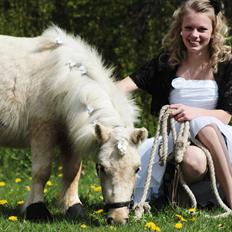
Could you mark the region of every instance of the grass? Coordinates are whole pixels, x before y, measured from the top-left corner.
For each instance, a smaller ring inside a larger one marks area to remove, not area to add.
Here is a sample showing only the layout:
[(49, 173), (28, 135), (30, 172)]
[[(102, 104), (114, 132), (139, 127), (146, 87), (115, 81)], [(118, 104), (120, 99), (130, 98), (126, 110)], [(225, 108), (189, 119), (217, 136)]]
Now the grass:
[[(79, 221), (71, 221), (60, 214), (59, 208), (57, 204), (58, 195), (61, 183), (61, 170), (58, 168), (59, 164), (53, 166), (52, 174), (49, 182), (46, 187), (45, 195), (46, 203), (49, 209), (54, 216), (54, 221), (50, 223), (31, 223), (23, 219), (21, 213), (21, 209), (20, 201), (25, 200), (29, 190), (31, 182), (30, 173), (30, 155), (29, 151), (22, 151), (3, 149), (0, 152), (0, 162), (1, 166), (0, 175), (0, 203), (3, 203), (0, 206), (0, 232), (3, 231), (46, 231), (53, 232), (63, 231), (67, 232), (72, 231), (123, 231), (137, 232), (146, 231), (158, 231), (158, 228), (162, 231), (189, 231), (193, 232), (216, 231), (231, 231), (232, 225), (232, 217), (221, 219), (209, 219), (204, 216), (206, 212), (198, 210), (194, 216), (185, 209), (178, 208), (174, 210), (170, 207), (165, 207), (158, 210), (153, 206), (151, 215), (145, 214), (141, 220), (136, 221), (131, 212), (130, 221), (127, 225), (121, 226), (114, 225), (112, 226), (106, 225), (105, 218), (105, 213), (97, 210), (102, 209), (102, 199), (101, 192), (95, 187), (99, 185), (98, 179), (95, 173), (95, 168), (93, 163), (89, 162), (84, 162), (82, 176), (80, 182), (80, 197), (86, 208), (87, 216)], [(182, 223), (182, 228), (178, 229), (174, 227), (178, 221)], [(16, 216), (18, 221), (10, 221), (9, 216)], [(215, 210), (206, 213), (214, 214), (221, 211)], [(148, 222), (155, 223), (158, 227), (154, 227), (154, 225)], [(177, 214), (182, 216), (177, 220)], [(6, 205), (2, 200), (7, 200)]]

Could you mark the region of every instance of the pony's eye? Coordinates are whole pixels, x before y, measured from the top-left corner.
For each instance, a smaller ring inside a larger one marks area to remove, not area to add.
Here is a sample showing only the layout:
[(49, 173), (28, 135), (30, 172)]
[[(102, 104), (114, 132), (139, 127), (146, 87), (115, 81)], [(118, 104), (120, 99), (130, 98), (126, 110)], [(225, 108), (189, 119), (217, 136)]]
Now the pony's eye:
[(96, 169), (98, 174), (103, 173), (105, 173), (105, 167), (102, 165), (98, 163), (96, 165)]
[(138, 173), (140, 171), (140, 167), (138, 167), (135, 171), (135, 173)]

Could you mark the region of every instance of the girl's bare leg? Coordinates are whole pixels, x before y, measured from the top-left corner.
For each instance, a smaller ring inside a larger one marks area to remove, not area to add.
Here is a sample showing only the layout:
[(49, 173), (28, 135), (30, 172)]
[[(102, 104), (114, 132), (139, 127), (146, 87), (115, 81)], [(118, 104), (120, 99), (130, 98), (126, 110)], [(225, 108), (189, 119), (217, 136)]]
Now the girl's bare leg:
[(216, 125), (211, 124), (201, 129), (199, 133), (198, 134), (198, 139), (207, 147), (211, 154), (214, 164), (216, 175), (216, 177), (225, 193), (229, 207), (232, 208), (232, 176), (231, 165), (229, 162), (229, 157), (228, 153), (224, 139)]
[(183, 161), (181, 164), (181, 170), (184, 176), (186, 182), (190, 184), (200, 180), (204, 177), (207, 171), (207, 161), (206, 157), (204, 153), (199, 147), (190, 145), (192, 146), (190, 146), (188, 147), (185, 153)]

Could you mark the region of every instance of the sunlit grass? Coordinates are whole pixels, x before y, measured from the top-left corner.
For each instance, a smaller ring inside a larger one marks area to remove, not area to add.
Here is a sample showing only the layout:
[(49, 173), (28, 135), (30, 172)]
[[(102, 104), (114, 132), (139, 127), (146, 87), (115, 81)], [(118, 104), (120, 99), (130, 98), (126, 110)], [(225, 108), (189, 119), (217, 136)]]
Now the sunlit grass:
[[(152, 209), (152, 213), (144, 215), (139, 221), (134, 220), (133, 213), (130, 214), (130, 219), (128, 224), (123, 226), (113, 225), (107, 225), (105, 219), (106, 213), (103, 208), (101, 189), (95, 170), (93, 162), (84, 162), (79, 191), (80, 191), (80, 197), (86, 209), (86, 217), (76, 221), (72, 221), (64, 217), (60, 212), (58, 204), (59, 191), (61, 186), (62, 178), (62, 169), (57, 161), (52, 170), (52, 174), (46, 185), (44, 194), (46, 205), (54, 217), (54, 221), (50, 223), (30, 223), (24, 219), (21, 210), (27, 195), (31, 188), (30, 165), (30, 158), (26, 155), (29, 159), (22, 158), (22, 151), (18, 154), (16, 150), (4, 152), (4, 150), (0, 150), (0, 154), (4, 153), (9, 156), (7, 160), (2, 161), (2, 167), (0, 173), (0, 231), (103, 231), (140, 231), (191, 231), (191, 232), (198, 231), (231, 231), (232, 225), (232, 217), (223, 219), (209, 219), (204, 216), (205, 212), (194, 208), (188, 209), (177, 208), (175, 210), (167, 206), (158, 211), (153, 204)], [(18, 155), (20, 155), (24, 162), (18, 162)], [(212, 211), (206, 213), (214, 214), (221, 211)]]

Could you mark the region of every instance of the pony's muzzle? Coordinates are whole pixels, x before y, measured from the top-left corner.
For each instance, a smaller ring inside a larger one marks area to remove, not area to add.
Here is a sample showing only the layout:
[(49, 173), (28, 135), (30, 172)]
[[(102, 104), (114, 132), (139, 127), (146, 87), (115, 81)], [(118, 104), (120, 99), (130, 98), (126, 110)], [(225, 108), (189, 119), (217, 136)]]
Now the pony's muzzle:
[(115, 223), (126, 224), (127, 224), (129, 219), (127, 218), (124, 219), (119, 222), (115, 222), (113, 218), (111, 217), (107, 217), (107, 224), (111, 225)]
[(122, 207), (124, 208), (121, 208), (109, 210), (107, 218), (107, 223), (111, 225), (114, 224), (124, 224), (128, 223), (128, 219), (129, 211), (127, 207)]

